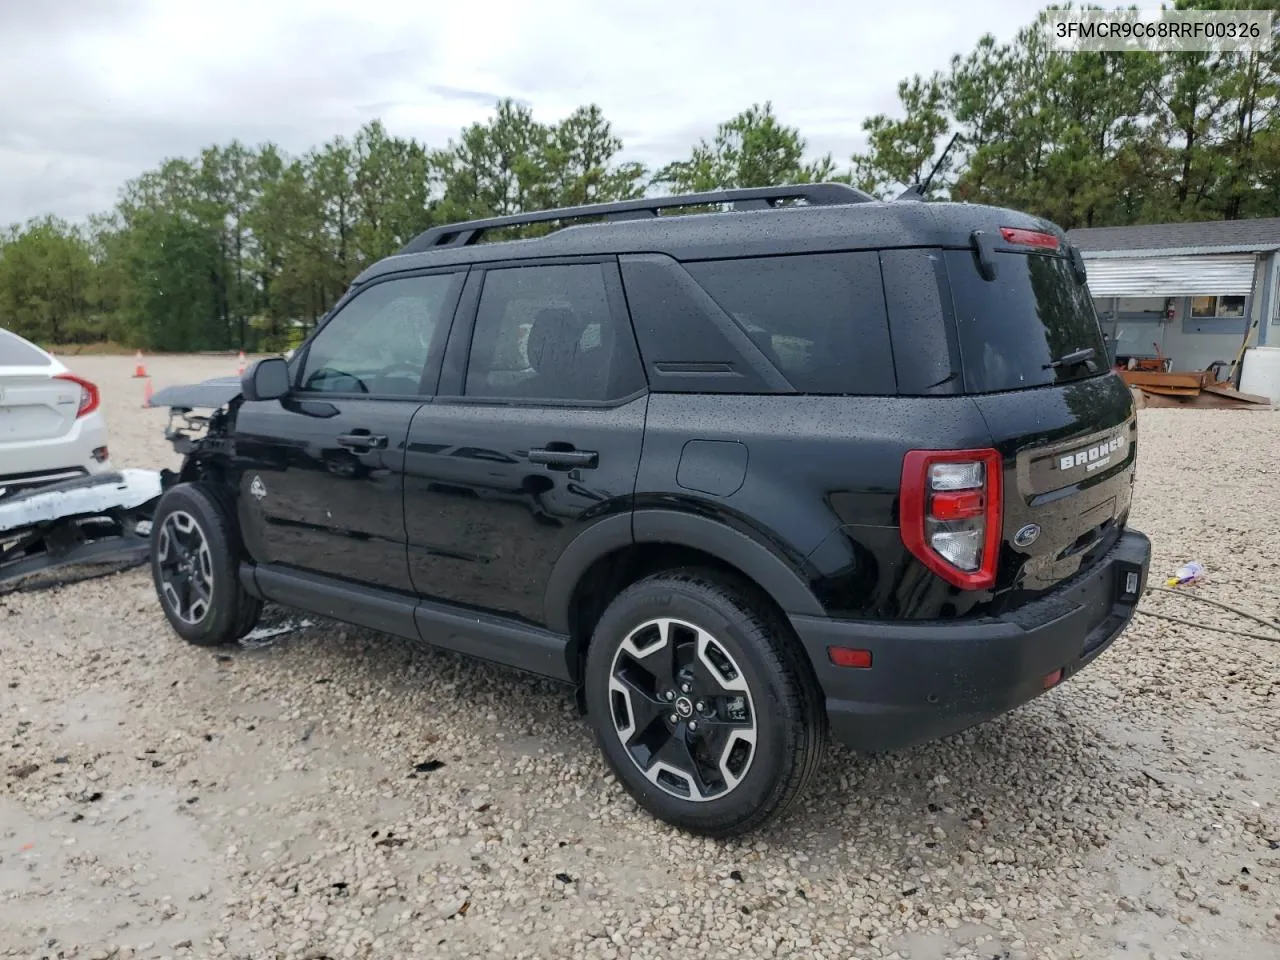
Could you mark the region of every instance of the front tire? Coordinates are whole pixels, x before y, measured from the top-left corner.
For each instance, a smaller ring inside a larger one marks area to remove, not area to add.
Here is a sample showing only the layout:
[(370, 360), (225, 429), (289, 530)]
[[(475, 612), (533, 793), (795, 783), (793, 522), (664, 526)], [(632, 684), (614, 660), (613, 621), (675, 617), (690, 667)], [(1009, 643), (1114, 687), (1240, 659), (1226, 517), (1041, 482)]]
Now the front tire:
[(742, 583), (712, 570), (688, 569), (657, 574), (633, 584), (616, 597), (600, 619), (589, 646), (584, 680), (587, 708), (597, 740), (612, 770), (639, 804), (656, 817), (689, 832), (726, 838), (752, 831), (779, 816), (800, 795), (820, 763), (826, 741), (826, 721), (820, 693), (790, 628), (768, 604)]
[(261, 612), (262, 602), (248, 594), (240, 584), (238, 569), (242, 550), (235, 520), (214, 493), (200, 484), (184, 483), (170, 488), (162, 497), (153, 516), (151, 536), (151, 568), (158, 597), (171, 626), (186, 641), (203, 647), (234, 643), (253, 629)]

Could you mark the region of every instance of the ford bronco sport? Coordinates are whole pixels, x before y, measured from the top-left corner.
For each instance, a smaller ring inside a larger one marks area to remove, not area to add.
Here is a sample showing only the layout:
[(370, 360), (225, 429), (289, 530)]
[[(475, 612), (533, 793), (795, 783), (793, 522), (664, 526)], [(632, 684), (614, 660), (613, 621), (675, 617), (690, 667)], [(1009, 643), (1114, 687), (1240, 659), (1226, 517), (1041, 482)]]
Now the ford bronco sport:
[[(1055, 225), (1011, 210), (947, 203), (880, 201), (840, 184), (814, 184), (621, 202), (435, 227), (363, 272), (292, 359), (261, 359), (238, 380), (174, 389), (156, 397), (188, 422), (169, 431), (185, 463), (156, 510), (152, 547), (153, 579), (172, 628), (193, 644), (232, 643), (252, 629), (265, 599), (575, 684), (607, 763), (644, 809), (686, 830), (725, 837), (757, 827), (787, 808), (816, 771), (828, 734), (857, 749), (881, 752), (944, 736), (1012, 709), (1077, 673), (1125, 629), (1144, 587), (1151, 545), (1128, 524), (1137, 447), (1132, 395), (1110, 368), (1080, 255)], [(546, 235), (510, 240), (511, 229), (531, 225)]]

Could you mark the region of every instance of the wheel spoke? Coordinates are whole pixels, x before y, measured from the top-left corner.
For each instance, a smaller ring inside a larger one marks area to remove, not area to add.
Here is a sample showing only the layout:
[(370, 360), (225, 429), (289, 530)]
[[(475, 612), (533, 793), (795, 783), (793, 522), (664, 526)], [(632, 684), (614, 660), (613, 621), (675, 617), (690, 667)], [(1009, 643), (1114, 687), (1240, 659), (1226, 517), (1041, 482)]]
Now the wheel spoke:
[(180, 617), (189, 618), (191, 614), (192, 598), (193, 591), (192, 584), (192, 579), (189, 574), (183, 573), (178, 577), (180, 602), (181, 600)]
[(685, 728), (682, 723), (675, 732), (667, 737), (656, 752), (645, 771), (650, 780), (662, 786), (663, 775), (674, 776), (688, 784), (689, 799), (705, 799), (712, 790), (688, 739)]
[(730, 695), (740, 694), (748, 689), (746, 681), (726, 651), (706, 631), (698, 631), (696, 647), (696, 656), (689, 667), (699, 682), (706, 685), (705, 689), (709, 692)]
[(715, 719), (703, 719), (698, 722), (698, 731), (709, 755), (719, 759), (728, 743), (730, 737), (735, 729), (749, 729), (749, 726), (721, 722)]
[(611, 679), (610, 688), (612, 693), (622, 695), (625, 699), (630, 733), (623, 740), (629, 750), (649, 735), (650, 727), (656, 722), (661, 723), (670, 709), (658, 696), (653, 687), (639, 683), (635, 677), (628, 672), (618, 671)]
[(693, 778), (697, 793), (701, 796), (705, 796), (710, 792), (710, 788), (699, 761), (695, 754), (693, 747), (686, 736), (679, 736), (678, 740), (684, 757), (687, 768)]

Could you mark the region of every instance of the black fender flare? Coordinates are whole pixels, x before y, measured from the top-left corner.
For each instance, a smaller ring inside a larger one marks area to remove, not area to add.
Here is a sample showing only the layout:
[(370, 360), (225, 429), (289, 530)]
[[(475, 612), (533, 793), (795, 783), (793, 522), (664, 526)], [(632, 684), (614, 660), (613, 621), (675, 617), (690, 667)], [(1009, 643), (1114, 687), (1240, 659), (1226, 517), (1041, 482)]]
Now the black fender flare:
[(570, 543), (552, 569), (545, 593), (545, 615), (548, 628), (562, 634), (570, 633), (569, 612), (574, 590), (590, 566), (607, 554), (634, 544), (667, 543), (688, 547), (709, 554), (741, 571), (766, 591), (785, 613), (812, 616), (825, 616), (825, 611), (802, 574), (775, 552), (749, 535), (711, 518), (682, 511), (658, 509), (640, 509), (631, 514), (620, 514), (602, 520), (583, 531)]

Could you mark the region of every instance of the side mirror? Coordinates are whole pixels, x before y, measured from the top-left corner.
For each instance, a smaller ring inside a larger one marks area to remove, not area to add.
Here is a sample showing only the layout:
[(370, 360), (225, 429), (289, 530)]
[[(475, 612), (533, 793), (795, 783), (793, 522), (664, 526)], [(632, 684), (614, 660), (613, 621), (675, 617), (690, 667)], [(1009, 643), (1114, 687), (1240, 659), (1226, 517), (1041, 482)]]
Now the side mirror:
[(256, 401), (279, 399), (286, 396), (290, 389), (290, 378), (288, 365), (284, 359), (279, 357), (268, 357), (256, 361), (246, 370), (241, 379), (242, 394), (245, 400)]

